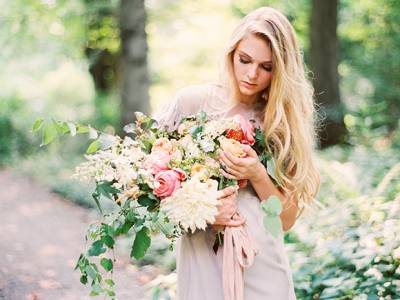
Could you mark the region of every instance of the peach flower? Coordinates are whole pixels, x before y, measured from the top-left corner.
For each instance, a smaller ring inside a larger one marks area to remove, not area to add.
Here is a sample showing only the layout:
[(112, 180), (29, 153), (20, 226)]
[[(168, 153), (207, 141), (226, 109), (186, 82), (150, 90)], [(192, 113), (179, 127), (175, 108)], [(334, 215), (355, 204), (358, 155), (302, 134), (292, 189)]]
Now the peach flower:
[(168, 164), (171, 160), (171, 156), (167, 151), (159, 150), (158, 151), (152, 152), (148, 157), (144, 163), (144, 168), (148, 170), (151, 170), (152, 174), (156, 174), (160, 172), (160, 171), (167, 170), (169, 169)]
[(246, 152), (243, 149), (240, 142), (237, 141), (233, 139), (224, 138), (220, 138), (220, 145), (222, 150), (231, 154), (237, 157), (244, 157), (246, 156)]
[(162, 138), (158, 138), (154, 143), (152, 147), (152, 152), (160, 151), (165, 151), (171, 154), (173, 150), (173, 148), (172, 144), (167, 138), (163, 137)]

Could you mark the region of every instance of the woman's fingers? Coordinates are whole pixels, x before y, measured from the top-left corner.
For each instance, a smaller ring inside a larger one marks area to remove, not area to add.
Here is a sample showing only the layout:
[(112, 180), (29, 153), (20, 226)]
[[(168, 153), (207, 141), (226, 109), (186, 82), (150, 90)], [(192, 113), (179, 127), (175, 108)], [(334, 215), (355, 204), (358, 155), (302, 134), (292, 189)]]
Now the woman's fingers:
[(226, 224), (224, 224), (225, 226), (236, 227), (240, 226), (244, 224), (246, 220), (242, 217), (238, 217), (237, 219), (233, 219), (229, 220)]
[(236, 176), (233, 175), (226, 172), (222, 169), (219, 169), (220, 173), (225, 177), (229, 179), (237, 179)]
[(236, 185), (232, 186), (230, 186), (226, 188), (219, 191), (220, 195), (218, 198), (219, 199), (225, 198), (230, 196), (236, 193), (238, 189), (238, 186)]

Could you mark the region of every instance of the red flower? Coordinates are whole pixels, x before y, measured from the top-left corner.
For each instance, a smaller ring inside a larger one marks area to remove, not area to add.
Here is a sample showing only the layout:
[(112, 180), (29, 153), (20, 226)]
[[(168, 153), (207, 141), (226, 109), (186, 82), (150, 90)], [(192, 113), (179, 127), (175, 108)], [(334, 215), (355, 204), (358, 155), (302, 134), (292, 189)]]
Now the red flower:
[(242, 130), (228, 129), (226, 133), (226, 137), (232, 139), (236, 140), (240, 142), (244, 139), (244, 134)]

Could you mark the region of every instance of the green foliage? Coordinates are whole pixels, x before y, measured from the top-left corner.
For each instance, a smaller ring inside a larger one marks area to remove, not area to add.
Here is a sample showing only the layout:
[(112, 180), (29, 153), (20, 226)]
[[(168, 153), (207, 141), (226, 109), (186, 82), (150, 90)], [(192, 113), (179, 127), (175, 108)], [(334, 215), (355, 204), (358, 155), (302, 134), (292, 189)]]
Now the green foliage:
[(145, 227), (143, 227), (136, 235), (132, 248), (131, 255), (131, 257), (134, 257), (135, 259), (139, 259), (143, 258), (147, 250), (150, 246), (151, 242), (151, 240), (149, 236), (149, 229)]
[[(10, 164), (16, 159), (20, 157), (25, 157), (33, 152), (33, 148), (32, 145), (35, 141), (30, 134), (29, 129), (27, 126), (26, 121), (28, 113), (25, 107), (25, 103), (20, 98), (14, 97), (0, 99), (0, 165)], [(40, 120), (35, 125), (36, 127), (40, 126)]]
[(398, 286), (400, 261), (400, 240), (398, 234), (400, 227), (399, 215), (400, 211), (399, 201), (400, 189), (397, 179), (400, 175), (399, 153), (391, 149), (381, 152), (361, 146), (351, 149), (333, 148), (323, 154), (330, 160), (323, 160), (320, 167), (323, 173), (322, 191), (318, 198), (325, 205), (320, 209), (311, 211), (300, 219), (287, 239), (293, 266), (297, 299), (378, 299), (383, 296), (393, 300), (400, 291)]
[(341, 2), (340, 16), (341, 22), (339, 29), (341, 40), (342, 63), (339, 70), (343, 77), (342, 84), (346, 97), (350, 98), (348, 102), (349, 113), (346, 124), (352, 132), (354, 136), (370, 138), (376, 138), (369, 133), (375, 133), (379, 135), (385, 135), (399, 127), (398, 120), (400, 116), (400, 109), (398, 104), (400, 100), (400, 63), (398, 58), (400, 49), (400, 6), (397, 0), (371, 0), (356, 2), (347, 0)]

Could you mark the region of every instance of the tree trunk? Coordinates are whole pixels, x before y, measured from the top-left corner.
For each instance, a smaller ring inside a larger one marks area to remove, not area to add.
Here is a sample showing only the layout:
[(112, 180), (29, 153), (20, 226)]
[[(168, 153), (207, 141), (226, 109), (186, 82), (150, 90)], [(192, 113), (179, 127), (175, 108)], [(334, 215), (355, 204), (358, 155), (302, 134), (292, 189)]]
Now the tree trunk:
[(344, 142), (347, 135), (347, 131), (343, 121), (344, 117), (344, 109), (340, 99), (338, 67), (338, 48), (337, 25), (338, 0), (312, 0), (310, 47), (311, 68), (314, 74), (314, 85), (317, 102), (321, 109), (323, 121), (319, 135), (320, 147), (322, 148)]
[(146, 17), (146, 13), (144, 4), (144, 0), (120, 0), (120, 24), (121, 46), (122, 55), (121, 60), (122, 81), (121, 92), (121, 129), (125, 125), (134, 121), (134, 111), (140, 111), (149, 114), (149, 79), (147, 57), (147, 53), (148, 49), (146, 31), (145, 33)]

